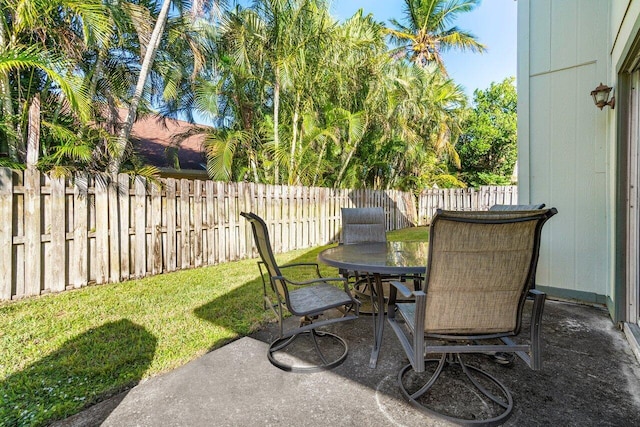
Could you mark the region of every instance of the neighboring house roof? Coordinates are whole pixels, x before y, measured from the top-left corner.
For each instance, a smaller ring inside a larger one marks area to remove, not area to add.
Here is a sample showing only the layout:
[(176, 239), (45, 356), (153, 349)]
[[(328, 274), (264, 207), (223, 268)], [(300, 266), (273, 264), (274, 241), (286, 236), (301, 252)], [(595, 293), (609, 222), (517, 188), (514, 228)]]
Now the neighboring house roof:
[(176, 149), (180, 170), (206, 170), (206, 164), (203, 143), (205, 135), (199, 134), (190, 136), (178, 145), (175, 142), (174, 137), (195, 128), (208, 128), (202, 125), (195, 125), (184, 121), (150, 116), (138, 120), (134, 123), (131, 134), (133, 139), (137, 141), (135, 145), (137, 153), (149, 164), (161, 168), (175, 168), (173, 158)]

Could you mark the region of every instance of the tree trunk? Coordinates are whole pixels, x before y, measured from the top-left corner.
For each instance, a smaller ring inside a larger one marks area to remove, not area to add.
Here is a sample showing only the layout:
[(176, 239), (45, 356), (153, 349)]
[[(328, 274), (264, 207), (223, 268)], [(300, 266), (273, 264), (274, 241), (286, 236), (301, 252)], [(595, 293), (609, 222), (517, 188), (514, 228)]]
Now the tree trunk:
[(335, 183), (334, 182), (334, 186), (336, 189), (339, 185), (341, 181), (349, 163), (352, 157), (355, 153), (357, 146), (354, 146), (349, 152), (346, 159), (345, 160), (342, 165)]
[(97, 85), (101, 75), (104, 67), (103, 62), (105, 55), (106, 57), (106, 51), (105, 53), (101, 47), (97, 52), (96, 59), (96, 64), (93, 71), (90, 82), (90, 86), (88, 92), (88, 98), (89, 102), (92, 102), (94, 98), (97, 91)]
[(252, 150), (249, 156), (251, 169), (253, 173), (254, 181), (256, 184), (259, 183), (259, 178), (257, 166), (257, 163), (255, 159), (255, 155)]
[(279, 184), (279, 169), (278, 160), (279, 138), (279, 107), (280, 93), (279, 74), (276, 65), (275, 72), (274, 95), (273, 103), (274, 123), (274, 147), (275, 151), (274, 166), (274, 184), (277, 185)]
[[(8, 73), (4, 72), (0, 74), (0, 87), (2, 107), (2, 112), (6, 122), (11, 124), (13, 129), (14, 117), (14, 113), (11, 95), (11, 87), (9, 81)], [(8, 131), (6, 134), (6, 148), (10, 158), (16, 162), (18, 159), (16, 147), (16, 139)]]
[[(11, 88), (9, 80), (8, 72), (2, 72), (0, 75), (0, 101), (2, 104), (2, 111), (5, 121), (13, 125), (14, 121), (14, 113), (11, 95)], [(16, 140), (8, 131), (6, 134), (6, 141), (2, 142), (3, 145), (6, 144), (6, 151), (12, 160), (17, 161), (18, 159), (16, 148)], [(0, 47), (4, 52), (8, 43), (7, 36), (5, 28), (0, 28)]]
[(316, 165), (314, 176), (312, 182), (311, 187), (315, 187), (319, 176), (321, 164), (323, 157), (324, 157), (328, 141), (325, 139), (322, 144), (321, 148)]
[(40, 93), (37, 93), (34, 97), (28, 111), (27, 147), (26, 158), (26, 163), (27, 169), (35, 169), (36, 166), (39, 159), (40, 137), (41, 112)]
[(171, 3), (171, 0), (163, 0), (162, 6), (145, 53), (134, 94), (131, 100), (126, 120), (119, 134), (116, 144), (116, 152), (112, 158), (109, 167), (109, 172), (113, 175), (118, 174), (128, 142), (133, 124), (137, 114), (137, 109), (141, 99), (145, 84), (152, 67), (164, 30), (166, 24)]
[(300, 95), (301, 94), (297, 93), (295, 102), (294, 111), (292, 122), (292, 134), (290, 154), (289, 165), (289, 184), (292, 185), (298, 184), (297, 183), (298, 178), (294, 172), (294, 167), (295, 161), (298, 132), (299, 110), (300, 99)]

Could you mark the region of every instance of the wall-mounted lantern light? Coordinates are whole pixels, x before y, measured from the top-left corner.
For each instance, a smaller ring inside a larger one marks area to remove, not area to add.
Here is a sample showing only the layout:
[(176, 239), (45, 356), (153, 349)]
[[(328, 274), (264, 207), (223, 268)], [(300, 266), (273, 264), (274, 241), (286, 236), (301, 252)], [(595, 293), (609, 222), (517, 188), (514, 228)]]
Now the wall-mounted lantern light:
[(613, 97), (609, 101), (609, 94), (614, 88), (601, 84), (592, 91), (591, 90), (591, 95), (593, 98), (595, 105), (600, 109), (607, 105), (614, 109), (615, 103), (615, 97)]

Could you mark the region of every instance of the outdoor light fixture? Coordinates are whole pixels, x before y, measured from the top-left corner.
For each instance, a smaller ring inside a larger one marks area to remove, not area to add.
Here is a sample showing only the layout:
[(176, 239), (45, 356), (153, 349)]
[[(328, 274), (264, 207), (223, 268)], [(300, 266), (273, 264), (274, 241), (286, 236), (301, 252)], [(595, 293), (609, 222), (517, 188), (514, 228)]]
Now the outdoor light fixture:
[(609, 105), (613, 110), (615, 105), (615, 97), (613, 97), (609, 101), (609, 95), (613, 88), (600, 83), (600, 85), (590, 92), (595, 104), (598, 108), (602, 110), (604, 106)]

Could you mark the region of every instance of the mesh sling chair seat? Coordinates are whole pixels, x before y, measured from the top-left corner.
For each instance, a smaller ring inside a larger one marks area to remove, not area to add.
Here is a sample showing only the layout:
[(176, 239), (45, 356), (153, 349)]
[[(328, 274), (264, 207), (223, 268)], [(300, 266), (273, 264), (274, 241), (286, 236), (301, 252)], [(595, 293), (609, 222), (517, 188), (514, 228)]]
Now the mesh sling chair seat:
[[(342, 338), (329, 332), (316, 330), (320, 327), (339, 322), (355, 319), (359, 313), (359, 302), (351, 295), (346, 278), (322, 278), (317, 263), (297, 263), (278, 265), (273, 254), (266, 224), (260, 217), (252, 213), (241, 212), (241, 215), (248, 220), (252, 228), (255, 244), (261, 259), (258, 266), (262, 265), (266, 268), (272, 290), (276, 297), (276, 301), (272, 301), (265, 292), (264, 299), (276, 315), (279, 323), (279, 336), (268, 347), (268, 359), (275, 366), (286, 371), (299, 372), (311, 372), (333, 368), (341, 364), (347, 357), (348, 345)], [(304, 336), (311, 338), (317, 358), (317, 363), (305, 366), (290, 363), (277, 357), (278, 352), (285, 353), (288, 347), (298, 338)], [(295, 281), (284, 276), (283, 271), (291, 267), (312, 268), (317, 277), (309, 280)], [(283, 309), (300, 318), (299, 327), (285, 330)], [(339, 309), (343, 316), (319, 318), (330, 309)], [(330, 282), (341, 282), (343, 286), (341, 290)], [(318, 341), (327, 341), (324, 345)], [(325, 354), (330, 350), (331, 356)]]
[[(513, 205), (509, 204), (496, 204), (489, 207), (488, 211), (519, 211), (543, 209), (545, 206), (544, 202), (539, 204), (517, 204)], [(492, 352), (488, 352), (487, 355), (496, 363), (509, 366), (514, 362), (515, 357), (514, 353)], [(535, 276), (532, 283), (532, 289), (535, 288)]]
[[(365, 207), (361, 208), (341, 208), (342, 226), (340, 244), (381, 243), (386, 243), (387, 239), (386, 235), (385, 214), (382, 207)], [(362, 275), (356, 271), (348, 271), (340, 268), (340, 273), (342, 276), (353, 280), (353, 289), (357, 297), (362, 298), (370, 298), (372, 306), (375, 303), (375, 294), (371, 292), (374, 288), (371, 275)], [(386, 275), (382, 277), (385, 299), (387, 299), (390, 286), (388, 280), (400, 280), (401, 278), (397, 276)], [(365, 308), (361, 308), (360, 314), (371, 314), (373, 313)], [(419, 278), (414, 278), (414, 287), (419, 289)]]
[[(413, 405), (426, 412), (459, 424), (470, 425), (498, 425), (508, 418), (513, 408), (513, 400), (510, 392), (501, 382), (486, 372), (463, 361), (460, 354), (497, 351), (515, 353), (535, 371), (541, 368), (540, 333), (545, 294), (531, 289), (537, 264), (542, 226), (547, 220), (558, 212), (555, 208), (529, 211), (438, 212), (431, 222), (429, 252), (423, 291), (409, 291), (403, 284), (394, 282), (390, 296), (388, 321), (396, 334), (410, 362), (398, 373), (398, 382), (404, 395)], [(442, 394), (433, 392), (447, 380), (456, 367), (466, 376), (473, 391), (464, 397), (459, 396), (462, 407), (449, 400), (454, 387)], [(520, 333), (523, 311), (528, 293), (533, 296), (528, 343), (518, 344), (512, 339)], [(415, 297), (415, 303), (400, 303), (395, 300), (397, 292)], [(425, 358), (425, 354), (441, 354), (441, 358), (431, 359)], [(476, 407), (472, 399), (480, 399)]]

